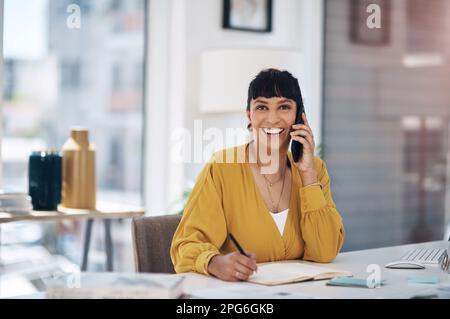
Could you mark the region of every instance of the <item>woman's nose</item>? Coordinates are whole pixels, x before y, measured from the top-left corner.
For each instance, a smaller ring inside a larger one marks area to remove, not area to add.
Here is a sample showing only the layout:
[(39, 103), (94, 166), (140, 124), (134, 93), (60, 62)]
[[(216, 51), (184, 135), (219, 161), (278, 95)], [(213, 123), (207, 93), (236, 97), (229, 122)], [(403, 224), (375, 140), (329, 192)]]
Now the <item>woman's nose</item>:
[(277, 112), (271, 112), (268, 114), (267, 121), (268, 123), (273, 124), (277, 124), (280, 120), (280, 119), (276, 113)]

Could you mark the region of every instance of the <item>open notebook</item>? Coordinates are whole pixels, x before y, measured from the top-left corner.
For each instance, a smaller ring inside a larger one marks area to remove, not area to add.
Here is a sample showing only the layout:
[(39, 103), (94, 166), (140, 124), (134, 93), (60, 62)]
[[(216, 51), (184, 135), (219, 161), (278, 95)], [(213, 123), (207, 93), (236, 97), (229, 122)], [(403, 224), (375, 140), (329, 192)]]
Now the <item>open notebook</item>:
[(313, 265), (300, 261), (283, 261), (281, 262), (275, 262), (258, 264), (258, 271), (250, 277), (248, 281), (254, 283), (271, 286), (313, 280), (320, 280), (329, 279), (340, 276), (353, 276), (351, 272), (318, 266)]

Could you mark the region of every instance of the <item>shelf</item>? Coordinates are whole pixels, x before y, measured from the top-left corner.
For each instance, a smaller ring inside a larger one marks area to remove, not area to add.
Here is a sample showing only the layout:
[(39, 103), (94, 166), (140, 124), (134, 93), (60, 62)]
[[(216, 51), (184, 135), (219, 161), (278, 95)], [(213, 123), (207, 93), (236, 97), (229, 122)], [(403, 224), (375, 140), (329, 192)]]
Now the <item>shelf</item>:
[(67, 208), (60, 205), (57, 211), (31, 211), (28, 213), (12, 213), (0, 212), (0, 224), (19, 221), (34, 221), (49, 220), (72, 219), (105, 219), (130, 218), (144, 215), (144, 208), (137, 206), (117, 204), (116, 203), (98, 202), (96, 210)]

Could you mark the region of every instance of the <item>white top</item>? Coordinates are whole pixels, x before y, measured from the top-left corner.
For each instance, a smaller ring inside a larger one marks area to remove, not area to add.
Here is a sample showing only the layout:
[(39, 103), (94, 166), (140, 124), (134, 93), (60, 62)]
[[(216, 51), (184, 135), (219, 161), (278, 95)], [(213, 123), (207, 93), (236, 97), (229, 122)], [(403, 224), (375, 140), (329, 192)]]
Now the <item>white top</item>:
[(288, 209), (285, 210), (278, 213), (272, 213), (271, 211), (271, 216), (273, 217), (276, 224), (279, 230), (281, 235), (283, 235), (284, 229), (286, 222), (288, 214)]

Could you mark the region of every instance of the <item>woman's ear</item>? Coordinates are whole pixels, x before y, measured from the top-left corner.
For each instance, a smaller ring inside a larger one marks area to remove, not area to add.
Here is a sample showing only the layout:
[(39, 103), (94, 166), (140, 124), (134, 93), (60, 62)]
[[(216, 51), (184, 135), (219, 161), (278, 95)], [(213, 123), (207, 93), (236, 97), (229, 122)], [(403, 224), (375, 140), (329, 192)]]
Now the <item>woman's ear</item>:
[(248, 129), (250, 130), (252, 126), (251, 127), (251, 122), (250, 111), (246, 111), (248, 120), (249, 124), (248, 122), (247, 129)]

